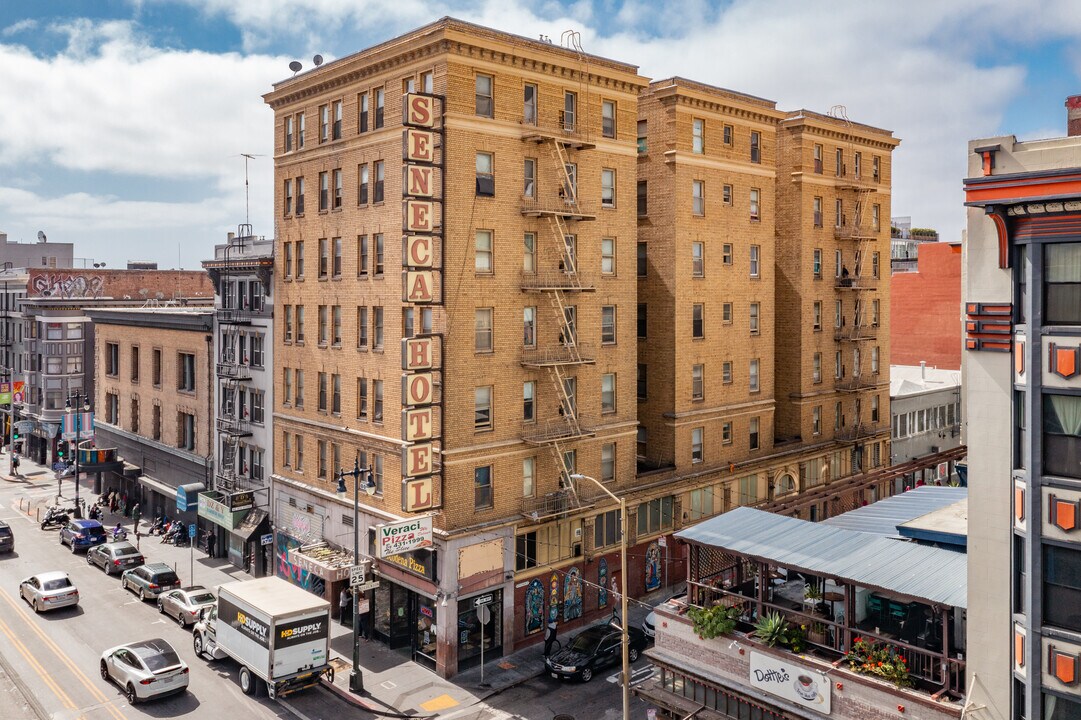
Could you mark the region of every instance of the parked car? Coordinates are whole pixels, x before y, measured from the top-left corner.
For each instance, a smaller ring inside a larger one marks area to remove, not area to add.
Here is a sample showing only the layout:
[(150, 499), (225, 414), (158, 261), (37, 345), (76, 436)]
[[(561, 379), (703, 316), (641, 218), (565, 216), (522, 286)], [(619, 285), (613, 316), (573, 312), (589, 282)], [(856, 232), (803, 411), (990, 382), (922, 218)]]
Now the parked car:
[(139, 701), (187, 690), (189, 682), (189, 668), (179, 657), (174, 648), (164, 639), (153, 639), (110, 648), (101, 655), (100, 672), (103, 680), (117, 684), (123, 691), (128, 702), (133, 705)]
[(180, 587), (179, 577), (169, 565), (160, 562), (146, 564), (124, 571), (121, 576), (121, 586), (135, 593), (144, 601), (149, 598), (156, 598), (162, 594)]
[[(622, 655), (621, 650), (622, 630), (607, 623), (603, 623), (589, 627), (577, 635), (562, 649), (545, 659), (545, 667), (552, 677), (559, 679), (579, 679), (583, 682), (589, 682), (597, 671), (611, 665), (621, 663)], [(629, 649), (628, 654), (630, 662), (635, 662), (647, 645), (647, 640), (643, 632), (637, 628), (631, 626), (628, 630)]]
[(0, 552), (14, 552), (14, 536), (10, 527), (6, 522), (0, 521)]
[(213, 593), (203, 586), (196, 585), (170, 591), (158, 596), (157, 603), (159, 612), (171, 616), (183, 627), (193, 624), (199, 619), (202, 609), (215, 606), (216, 599)]
[(36, 574), (25, 579), (19, 585), (19, 595), (38, 612), (77, 605), (79, 601), (79, 591), (71, 582), (67, 573), (59, 571)]
[[(651, 611), (642, 623), (642, 629), (647, 638), (651, 640), (655, 639), (656, 616), (654, 611)], [(687, 594), (684, 592), (669, 599), (664, 603), (675, 607), (686, 606)]]
[(129, 542), (125, 541), (107, 543), (90, 548), (87, 552), (86, 559), (88, 565), (95, 565), (101, 567), (107, 575), (118, 573), (145, 564), (145, 557), (137, 548)]
[(60, 543), (69, 545), (73, 554), (80, 550), (86, 550), (96, 545), (104, 544), (107, 540), (104, 528), (97, 520), (71, 520), (60, 531)]

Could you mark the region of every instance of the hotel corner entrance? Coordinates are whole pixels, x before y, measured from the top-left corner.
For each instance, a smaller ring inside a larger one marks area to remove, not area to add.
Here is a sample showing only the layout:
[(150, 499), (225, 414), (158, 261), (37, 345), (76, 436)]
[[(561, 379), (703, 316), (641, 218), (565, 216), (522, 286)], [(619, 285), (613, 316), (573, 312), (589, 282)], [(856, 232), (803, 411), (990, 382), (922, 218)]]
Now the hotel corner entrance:
[(382, 578), (379, 587), (370, 593), (370, 619), (374, 638), (388, 645), (391, 649), (398, 650), (419, 664), (434, 671), (436, 667), (436, 637), (439, 608), (434, 600), (421, 595), (410, 589)]

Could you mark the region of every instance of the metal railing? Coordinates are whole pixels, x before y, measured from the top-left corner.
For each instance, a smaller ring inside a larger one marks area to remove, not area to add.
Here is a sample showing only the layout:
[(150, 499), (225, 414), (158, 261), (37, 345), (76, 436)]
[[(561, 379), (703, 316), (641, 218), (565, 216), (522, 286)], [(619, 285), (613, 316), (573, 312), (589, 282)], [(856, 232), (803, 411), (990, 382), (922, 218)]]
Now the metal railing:
[(583, 428), (577, 421), (565, 416), (547, 420), (539, 426), (533, 428), (533, 432), (523, 434), (523, 440), (533, 444), (543, 444), (565, 440), (570, 440), (594, 435), (593, 431)]
[(591, 364), (595, 362), (596, 356), (593, 346), (582, 343), (566, 344), (555, 343), (538, 346), (534, 348), (524, 348), (522, 352), (521, 364), (530, 367), (549, 367), (559, 365)]

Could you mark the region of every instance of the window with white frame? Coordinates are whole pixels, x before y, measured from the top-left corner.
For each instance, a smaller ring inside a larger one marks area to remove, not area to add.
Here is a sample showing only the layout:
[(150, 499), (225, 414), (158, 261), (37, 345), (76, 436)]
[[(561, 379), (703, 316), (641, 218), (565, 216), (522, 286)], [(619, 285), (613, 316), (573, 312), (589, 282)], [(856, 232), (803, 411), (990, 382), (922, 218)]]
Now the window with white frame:
[(601, 172), (601, 205), (608, 208), (615, 207), (616, 173), (615, 169), (604, 168)]
[(760, 275), (760, 246), (756, 245), (751, 245), (749, 249), (750, 253), (749, 273), (751, 278), (758, 278)]
[(759, 221), (761, 216), (760, 199), (760, 190), (756, 188), (752, 188), (750, 191), (750, 219), (753, 221)]
[(475, 352), (490, 352), (494, 350), (493, 341), (493, 308), (479, 308), (475, 310)]
[(486, 430), (492, 428), (492, 386), (482, 386), (475, 388), (475, 403), (474, 426), (476, 430)]
[(699, 401), (704, 398), (704, 364), (694, 364), (692, 367), (692, 383), (691, 388), (692, 400)]
[(749, 363), (749, 388), (750, 392), (758, 392), (760, 389), (760, 379), (759, 375), (760, 363), (760, 359), (752, 359)]
[(493, 252), (493, 232), (490, 230), (477, 230), (475, 234), (475, 271), (479, 274), (490, 274), (494, 271)]
[(614, 413), (616, 410), (616, 376), (613, 372), (601, 375), (601, 413)]
[(755, 302), (749, 304), (749, 321), (750, 333), (753, 335), (758, 335), (760, 331), (760, 326), (759, 322), (760, 318), (760, 303)]
[(822, 381), (822, 356), (820, 352), (816, 352), (813, 356), (813, 383), (819, 383)]
[(695, 216), (703, 216), (705, 211), (704, 185), (704, 181), (698, 180), (692, 180), (692, 202), (693, 200), (692, 211)]
[(693, 428), (691, 432), (691, 457), (692, 463), (701, 463), (704, 458), (704, 428)]
[(692, 242), (692, 277), (704, 277), (704, 243), (700, 242)]
[(615, 464), (616, 448), (615, 443), (606, 443), (601, 446), (600, 480), (603, 482), (610, 482), (615, 479)]
[(692, 152), (695, 154), (704, 154), (704, 131), (705, 121), (702, 119), (692, 119)]
[(616, 271), (616, 256), (615, 252), (616, 242), (614, 238), (601, 238), (601, 271), (602, 275), (614, 275)]

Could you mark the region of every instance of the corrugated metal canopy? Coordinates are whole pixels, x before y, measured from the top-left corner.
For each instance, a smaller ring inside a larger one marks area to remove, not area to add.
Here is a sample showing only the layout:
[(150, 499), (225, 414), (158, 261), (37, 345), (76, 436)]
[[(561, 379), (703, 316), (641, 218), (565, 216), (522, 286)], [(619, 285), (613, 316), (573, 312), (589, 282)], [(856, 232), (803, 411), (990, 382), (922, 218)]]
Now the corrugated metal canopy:
[[(894, 537), (905, 536), (898, 526), (967, 499), (967, 488), (957, 487), (922, 486), (821, 521), (822, 524), (845, 529)], [(943, 536), (931, 539), (965, 547), (966, 535), (955, 533), (953, 525), (936, 527)]]
[(800, 570), (941, 605), (967, 608), (967, 556), (962, 553), (797, 519), (741, 506), (675, 534), (683, 540), (755, 558), (780, 567)]

